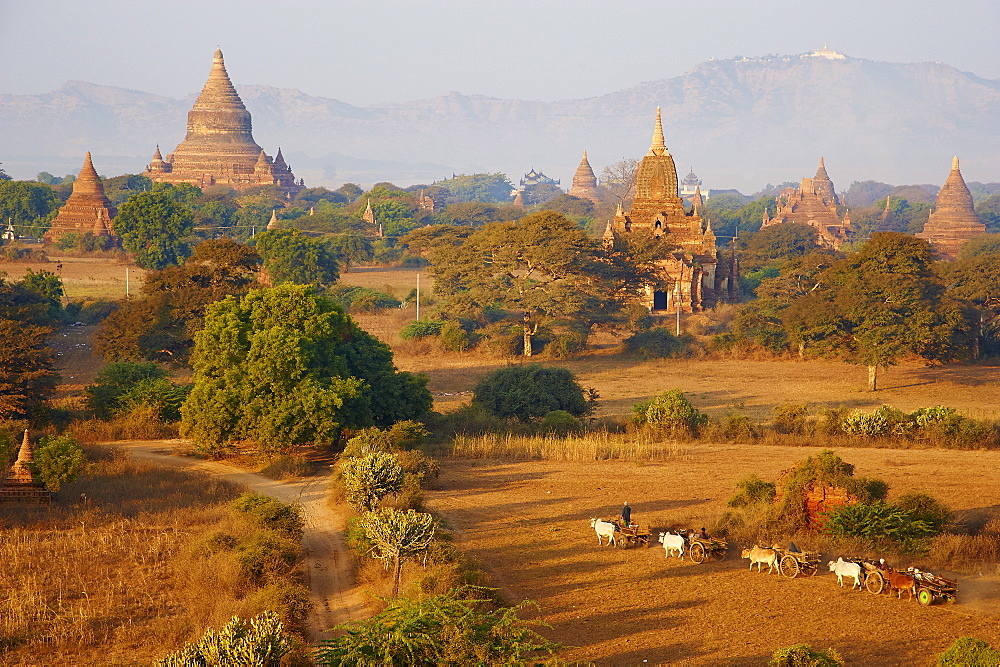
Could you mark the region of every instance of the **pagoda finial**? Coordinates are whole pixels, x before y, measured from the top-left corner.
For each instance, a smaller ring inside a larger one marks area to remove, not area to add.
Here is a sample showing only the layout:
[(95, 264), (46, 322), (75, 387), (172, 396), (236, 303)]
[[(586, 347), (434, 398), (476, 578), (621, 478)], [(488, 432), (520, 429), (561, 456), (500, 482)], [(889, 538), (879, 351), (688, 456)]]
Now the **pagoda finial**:
[(656, 110), (656, 118), (653, 136), (651, 145), (649, 155), (662, 155), (666, 152), (661, 117), (661, 110), (659, 105)]
[(213, 61), (224, 65), (224, 61), (223, 54), (221, 48), (217, 48), (213, 55)]
[(952, 162), (952, 170), (954, 171), (958, 171), (959, 169), (959, 160), (958, 156), (954, 156)]

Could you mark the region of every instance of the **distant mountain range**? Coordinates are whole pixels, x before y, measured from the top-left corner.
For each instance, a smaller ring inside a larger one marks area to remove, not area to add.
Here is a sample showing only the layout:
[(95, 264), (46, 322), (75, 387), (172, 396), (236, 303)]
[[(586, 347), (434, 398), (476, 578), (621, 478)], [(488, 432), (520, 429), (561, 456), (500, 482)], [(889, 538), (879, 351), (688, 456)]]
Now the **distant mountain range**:
[[(889, 63), (853, 58), (825, 50), (809, 54), (707, 61), (681, 76), (641, 84), (599, 97), (551, 102), (502, 99), (458, 93), (378, 107), (359, 107), (295, 90), (256, 85), (236, 85), (253, 118), (255, 139), (272, 156), (280, 145), (291, 168), (310, 185), (336, 186), (348, 180), (365, 184), (386, 180), (405, 185), (450, 177), (453, 173), (504, 172), (515, 182), (533, 167), (568, 186), (583, 150), (587, 150), (595, 171), (624, 157), (640, 158), (648, 148), (656, 105), (663, 108), (666, 139), (682, 177), (692, 167), (708, 188), (737, 188), (748, 194), (770, 184), (812, 176), (821, 155), (838, 190), (846, 190), (852, 181), (869, 179), (892, 183), (942, 183), (949, 172), (951, 156), (960, 155), (967, 180), (1000, 181), (1000, 81), (987, 80), (940, 63)], [(181, 99), (83, 82), (69, 82), (55, 92), (36, 95), (0, 95), (0, 163), (15, 178), (31, 178), (42, 170), (60, 175), (77, 172), (88, 149), (102, 175), (140, 172), (158, 144), (166, 155), (184, 138), (187, 114), (196, 94)], [(204, 83), (192, 81), (192, 91)]]

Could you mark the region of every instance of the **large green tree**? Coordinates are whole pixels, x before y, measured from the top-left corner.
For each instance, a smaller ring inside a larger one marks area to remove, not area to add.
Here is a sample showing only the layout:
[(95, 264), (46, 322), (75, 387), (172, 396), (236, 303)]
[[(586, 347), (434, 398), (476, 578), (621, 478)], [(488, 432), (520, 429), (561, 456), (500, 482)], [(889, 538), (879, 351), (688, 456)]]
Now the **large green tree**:
[(121, 237), (124, 248), (134, 255), (137, 265), (147, 269), (162, 269), (171, 265), (180, 265), (190, 253), (189, 238), (193, 231), (193, 215), (190, 207), (178, 201), (173, 191), (165, 189), (136, 193), (122, 204), (113, 223), (115, 233)]
[(44, 184), (0, 179), (0, 218), (5, 229), (8, 219), (14, 224), (18, 234), (34, 233), (40, 236), (40, 232), (48, 228), (48, 224), (59, 208), (60, 202), (52, 188)]
[(251, 291), (241, 300), (230, 297), (209, 306), (204, 328), (197, 334), (193, 358), (194, 388), (182, 411), (184, 433), (204, 449), (215, 450), (238, 441), (252, 441), (264, 449), (281, 450), (299, 443), (330, 445), (337, 443), (343, 429), (377, 425), (384, 426), (425, 413), (432, 403), (424, 378), (395, 370), (389, 348), (357, 326), (336, 304), (315, 294), (310, 286), (287, 285)]
[(455, 203), (475, 201), (489, 203), (502, 203), (510, 201), (513, 186), (505, 174), (499, 172), (491, 174), (482, 173), (469, 175), (463, 174), (440, 181), (436, 181), (433, 185), (445, 188), (450, 192), (448, 203)]
[(277, 230), (258, 234), (254, 240), (254, 245), (262, 260), (268, 278), (271, 284), (276, 285), (290, 283), (324, 287), (335, 283), (339, 277), (339, 268), (335, 253), (324, 240), (310, 237), (297, 230)]
[(944, 286), (932, 269), (933, 254), (927, 241), (898, 233), (880, 233), (875, 235), (855, 253), (835, 263), (820, 275), (817, 287), (795, 301), (782, 315), (791, 339), (800, 341), (805, 348), (842, 355), (850, 362), (865, 365), (869, 370), (869, 390), (876, 390), (878, 368), (893, 365), (909, 353), (933, 361), (945, 361), (957, 358), (970, 351), (973, 326), (968, 310), (944, 294)]

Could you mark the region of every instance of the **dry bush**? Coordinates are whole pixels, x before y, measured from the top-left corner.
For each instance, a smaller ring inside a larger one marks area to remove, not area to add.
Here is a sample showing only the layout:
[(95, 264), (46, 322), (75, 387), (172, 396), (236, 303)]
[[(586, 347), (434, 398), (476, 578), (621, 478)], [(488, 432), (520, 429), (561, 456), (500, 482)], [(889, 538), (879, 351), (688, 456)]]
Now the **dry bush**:
[(68, 433), (81, 442), (111, 442), (121, 440), (139, 440), (173, 438), (178, 437), (178, 423), (165, 423), (160, 420), (157, 409), (152, 406), (141, 406), (129, 412), (117, 415), (107, 421), (97, 419), (75, 420), (68, 427)]
[[(86, 493), (86, 504), (61, 500), (47, 508), (5, 507), (0, 544), (0, 586), (6, 592), (0, 601), (0, 633), (4, 638), (4, 663), (86, 664), (149, 663), (201, 636), (207, 626), (220, 627), (234, 615), (250, 616), (272, 608), (294, 624), (301, 620), (301, 595), (269, 593), (251, 582), (228, 546), (256, 536), (259, 527), (226, 508), (237, 491), (231, 485), (203, 476), (134, 462), (122, 451), (91, 450), (89, 475), (60, 492), (61, 498), (75, 499)], [(283, 598), (289, 604), (284, 608), (274, 607)]]

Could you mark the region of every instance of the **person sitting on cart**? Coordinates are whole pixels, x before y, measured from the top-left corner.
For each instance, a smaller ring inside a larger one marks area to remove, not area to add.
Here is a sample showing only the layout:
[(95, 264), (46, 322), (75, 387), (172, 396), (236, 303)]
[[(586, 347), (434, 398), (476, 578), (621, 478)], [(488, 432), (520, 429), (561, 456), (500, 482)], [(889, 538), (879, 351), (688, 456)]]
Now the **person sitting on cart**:
[(709, 534), (706, 531), (705, 527), (701, 527), (699, 532), (697, 535), (698, 538), (704, 540), (709, 540), (710, 538)]
[(631, 524), (631, 509), (628, 502), (626, 501), (621, 511), (621, 518), (623, 522), (624, 527), (629, 527)]

